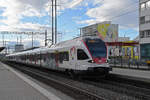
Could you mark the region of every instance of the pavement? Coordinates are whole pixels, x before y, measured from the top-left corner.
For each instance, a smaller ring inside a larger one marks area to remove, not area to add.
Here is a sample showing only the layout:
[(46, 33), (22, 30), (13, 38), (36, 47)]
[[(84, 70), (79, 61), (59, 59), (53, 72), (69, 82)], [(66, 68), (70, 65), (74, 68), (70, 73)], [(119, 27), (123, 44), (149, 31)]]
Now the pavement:
[(124, 77), (133, 79), (147, 82), (150, 82), (150, 70), (142, 70), (132, 69), (118, 68), (114, 68), (112, 69), (114, 70), (109, 73), (119, 75)]
[(13, 69), (6, 65), (0, 62), (0, 100), (61, 100), (61, 98), (49, 91), (39, 85), (33, 81), (22, 75)]
[(130, 65), (130, 66), (127, 64), (122, 64), (124, 65), (118, 64), (111, 64), (109, 65), (115, 68), (126, 68), (133, 69), (146, 70), (150, 70), (150, 67), (146, 65), (145, 66), (143, 65), (144, 66), (140, 65), (141, 66), (134, 65)]

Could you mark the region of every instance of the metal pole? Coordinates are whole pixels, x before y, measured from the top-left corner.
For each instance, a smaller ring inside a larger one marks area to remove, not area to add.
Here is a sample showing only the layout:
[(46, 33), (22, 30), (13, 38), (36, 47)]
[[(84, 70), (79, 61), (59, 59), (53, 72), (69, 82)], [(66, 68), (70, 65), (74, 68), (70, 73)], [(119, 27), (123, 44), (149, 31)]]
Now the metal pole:
[(52, 2), (52, 46), (54, 43), (54, 29), (53, 31), (54, 27), (53, 29), (54, 25), (54, 21), (53, 16), (54, 18), (54, 14), (53, 11), (54, 13), (54, 8), (53, 7), (54, 3), (53, 0), (51, 0)]
[(17, 46), (18, 44), (18, 35), (17, 37)]
[(32, 49), (33, 47), (33, 31), (32, 33)]
[(55, 0), (55, 45), (57, 42), (57, 0)]
[(20, 34), (20, 44), (22, 44), (22, 36)]
[(80, 29), (80, 38), (82, 34), (82, 32), (81, 27)]
[(7, 54), (7, 52), (6, 41), (4, 41), (5, 43), (5, 54)]
[(9, 50), (10, 49), (8, 45), (8, 55), (10, 53)]
[(47, 46), (47, 30), (45, 30), (45, 46)]
[(2, 33), (3, 45), (4, 48), (4, 33)]

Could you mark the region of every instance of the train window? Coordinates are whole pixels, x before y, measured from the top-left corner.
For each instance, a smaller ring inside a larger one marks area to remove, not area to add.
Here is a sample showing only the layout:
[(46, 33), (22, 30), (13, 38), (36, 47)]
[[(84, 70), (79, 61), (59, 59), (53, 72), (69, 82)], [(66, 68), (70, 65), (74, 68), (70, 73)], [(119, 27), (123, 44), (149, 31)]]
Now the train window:
[(34, 57), (35, 57), (32, 53), (31, 55), (31, 61), (34, 61)]
[(41, 58), (40, 54), (37, 55), (37, 60), (40, 60)]
[(51, 59), (54, 59), (56, 57), (54, 55), (56, 54), (52, 53), (50, 55)]
[(42, 54), (41, 56), (41, 60), (42, 58), (44, 62), (46, 62), (47, 54)]
[(29, 59), (27, 54), (26, 56), (26, 60), (28, 60)]
[(37, 54), (33, 54), (32, 57), (33, 57), (33, 61), (36, 61), (37, 57)]
[(30, 57), (30, 61), (33, 61), (33, 58), (31, 54)]
[(69, 61), (69, 53), (68, 52), (64, 52), (63, 55), (63, 61)]
[(47, 59), (50, 61), (52, 61), (54, 58), (54, 54), (52, 53), (48, 53), (47, 55)]
[(63, 53), (59, 53), (59, 62), (62, 63), (63, 63)]
[(77, 52), (77, 59), (80, 60), (85, 60), (89, 58), (85, 52), (81, 49), (78, 49)]
[(67, 52), (61, 52), (63, 53), (59, 53), (59, 62), (62, 63), (64, 62), (62, 61), (69, 61), (69, 53)]
[(33, 57), (34, 61), (40, 60), (39, 59), (39, 54), (34, 54)]

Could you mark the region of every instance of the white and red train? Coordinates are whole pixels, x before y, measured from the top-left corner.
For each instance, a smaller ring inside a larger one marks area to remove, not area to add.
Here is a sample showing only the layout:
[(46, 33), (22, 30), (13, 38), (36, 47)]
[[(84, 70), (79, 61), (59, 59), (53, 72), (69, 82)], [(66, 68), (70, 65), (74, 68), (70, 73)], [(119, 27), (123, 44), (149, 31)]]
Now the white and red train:
[(111, 69), (112, 71), (112, 69), (107, 62), (107, 48), (105, 42), (104, 42), (98, 37), (91, 36), (87, 36), (85, 37), (81, 37), (66, 41), (59, 43), (54, 45), (49, 48), (40, 48), (32, 50), (24, 51), (7, 55), (6, 58), (9, 61), (17, 62), (18, 63), (22, 63), (30, 65), (33, 65), (38, 67), (42, 67), (54, 70), (65, 71), (74, 74), (78, 74), (97, 75), (103, 75), (108, 74)]

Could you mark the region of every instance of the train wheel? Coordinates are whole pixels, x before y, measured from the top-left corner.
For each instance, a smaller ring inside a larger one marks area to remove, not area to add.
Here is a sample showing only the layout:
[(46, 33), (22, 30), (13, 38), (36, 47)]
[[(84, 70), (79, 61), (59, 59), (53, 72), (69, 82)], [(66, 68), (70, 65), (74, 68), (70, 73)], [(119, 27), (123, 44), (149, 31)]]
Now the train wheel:
[(69, 75), (69, 72), (67, 68), (65, 71), (66, 76), (67, 75)]
[(69, 70), (68, 72), (70, 77), (73, 79), (76, 79), (77, 77), (77, 76), (74, 72), (73, 70)]

